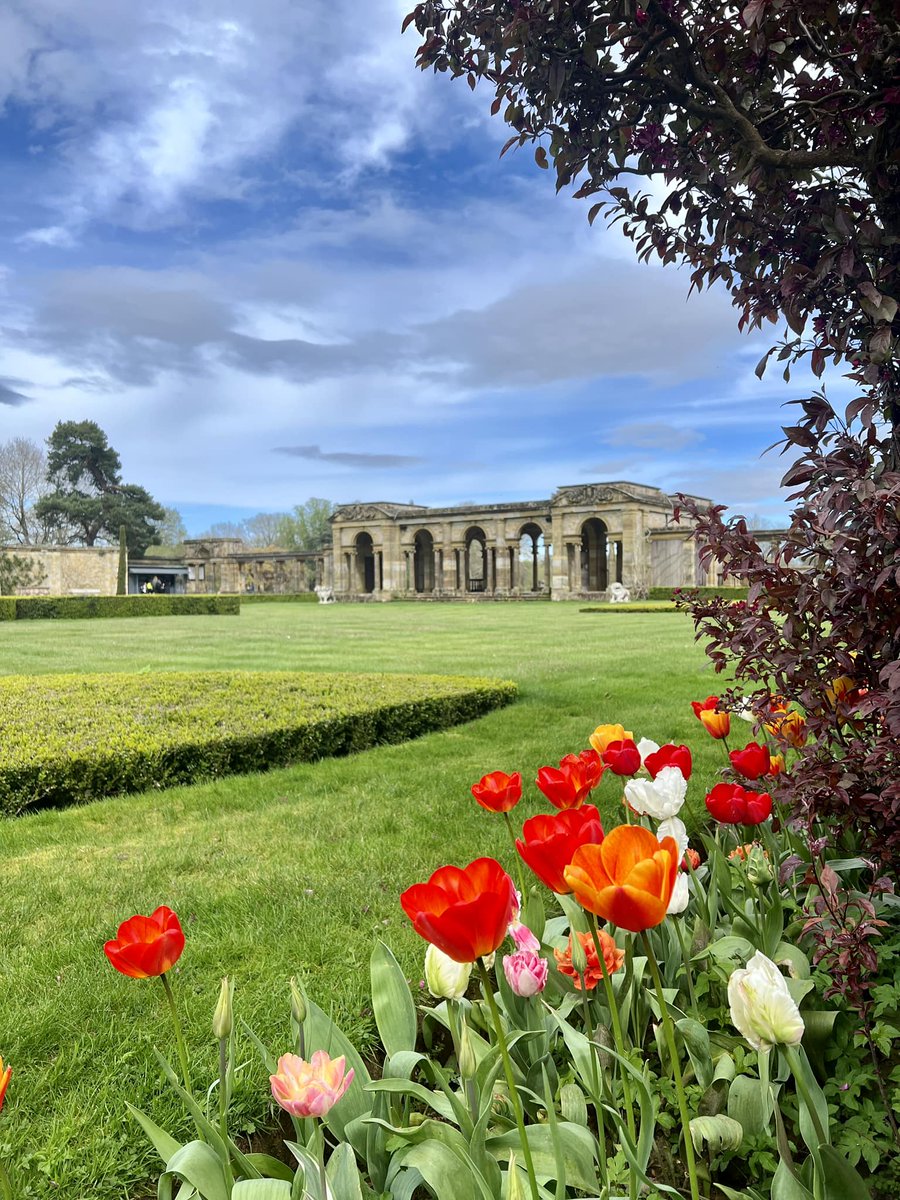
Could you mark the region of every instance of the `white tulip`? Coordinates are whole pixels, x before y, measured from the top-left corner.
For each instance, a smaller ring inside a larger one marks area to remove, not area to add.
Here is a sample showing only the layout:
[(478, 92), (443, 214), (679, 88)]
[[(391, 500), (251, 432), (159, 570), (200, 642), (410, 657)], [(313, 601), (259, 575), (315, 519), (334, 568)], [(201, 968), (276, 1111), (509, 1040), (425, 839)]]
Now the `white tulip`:
[(664, 820), (676, 816), (682, 807), (686, 798), (687, 782), (679, 768), (672, 766), (662, 768), (654, 780), (631, 779), (625, 786), (625, 798), (632, 809), (642, 815), (648, 815), (658, 820)]
[(638, 753), (640, 753), (642, 765), (643, 765), (648, 755), (655, 753), (660, 749), (659, 745), (650, 739), (646, 738), (642, 738), (637, 744)]
[(805, 1027), (801, 1014), (789, 991), (784, 977), (774, 962), (757, 950), (746, 967), (734, 970), (728, 982), (728, 995), (732, 1022), (753, 1048), (768, 1051), (773, 1045), (795, 1045), (801, 1041)]
[(680, 863), (689, 845), (688, 833), (684, 822), (678, 817), (670, 817), (660, 822), (657, 829), (657, 836), (660, 841), (665, 837), (672, 837), (678, 846)]
[(677, 875), (672, 895), (667, 910), (668, 915), (678, 914), (686, 910), (690, 896), (688, 873), (680, 870)]
[(458, 963), (431, 943), (426, 951), (424, 971), (426, 983), (430, 994), (437, 999), (446, 999), (459, 1000), (464, 996), (468, 986), (473, 963)]

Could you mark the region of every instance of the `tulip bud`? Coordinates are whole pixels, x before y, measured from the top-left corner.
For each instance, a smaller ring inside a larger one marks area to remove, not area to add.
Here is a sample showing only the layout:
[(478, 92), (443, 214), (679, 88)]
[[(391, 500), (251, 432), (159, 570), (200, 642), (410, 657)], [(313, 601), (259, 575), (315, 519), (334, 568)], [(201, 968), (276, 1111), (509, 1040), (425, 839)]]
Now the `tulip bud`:
[(220, 991), (213, 1017), (212, 1026), (214, 1037), (220, 1041), (229, 1038), (233, 1029), (233, 1007), (232, 1003), (234, 984), (230, 983), (227, 977), (222, 978)]
[(436, 998), (458, 1000), (462, 999), (467, 989), (472, 968), (472, 963), (458, 963), (433, 944), (430, 944), (426, 952), (424, 970), (427, 987), (431, 995)]
[(580, 937), (574, 936), (570, 938), (571, 957), (573, 970), (579, 976), (584, 976), (587, 972), (588, 965), (586, 953)]
[(525, 1200), (525, 1195), (518, 1167), (515, 1153), (512, 1150), (509, 1155), (507, 1179), (507, 1186), (505, 1194), (506, 1200)]
[(757, 950), (746, 966), (733, 972), (728, 983), (728, 996), (732, 1022), (755, 1050), (768, 1050), (775, 1045), (795, 1045), (801, 1041), (805, 1027), (799, 1009), (791, 996), (784, 977), (774, 962)]
[(468, 1024), (463, 1016), (460, 1021), (458, 1053), (458, 1063), (460, 1074), (463, 1079), (469, 1079), (474, 1078), (477, 1068), (477, 1063)]
[(773, 881), (774, 875), (773, 870), (767, 852), (762, 846), (753, 845), (746, 861), (746, 870), (748, 882), (755, 886)]
[(290, 981), (291, 1007), (291, 1011), (293, 1019), (298, 1026), (302, 1026), (306, 1019), (307, 1013), (307, 1006), (305, 996), (297, 983), (296, 978), (292, 977)]

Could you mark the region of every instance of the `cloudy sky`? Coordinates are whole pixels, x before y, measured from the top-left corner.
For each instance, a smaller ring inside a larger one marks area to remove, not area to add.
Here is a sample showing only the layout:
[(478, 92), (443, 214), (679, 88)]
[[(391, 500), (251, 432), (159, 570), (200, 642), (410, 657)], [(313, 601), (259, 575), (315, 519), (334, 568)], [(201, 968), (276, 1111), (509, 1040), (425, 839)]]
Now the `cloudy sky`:
[(766, 344), (741, 337), (725, 294), (687, 297), (686, 279), (675, 270), (638, 265), (620, 235), (586, 223), (587, 205), (555, 194), (551, 174), (537, 169), (528, 151), (497, 158), (508, 131), (487, 113), (492, 96), (415, 70), (416, 31), (398, 32), (410, 0), (140, 0), (5, 0), (0, 9), (0, 166), (4, 182), (0, 229), (0, 441), (19, 435), (43, 441), (58, 420), (95, 419), (123, 458), (123, 476), (182, 512), (190, 531), (321, 496), (336, 502), (379, 499), (438, 504), (542, 498), (562, 484), (620, 478), (699, 493), (778, 522), (784, 515), (777, 485), (784, 461), (761, 452), (776, 439), (787, 391), (776, 370), (758, 383), (752, 370)]

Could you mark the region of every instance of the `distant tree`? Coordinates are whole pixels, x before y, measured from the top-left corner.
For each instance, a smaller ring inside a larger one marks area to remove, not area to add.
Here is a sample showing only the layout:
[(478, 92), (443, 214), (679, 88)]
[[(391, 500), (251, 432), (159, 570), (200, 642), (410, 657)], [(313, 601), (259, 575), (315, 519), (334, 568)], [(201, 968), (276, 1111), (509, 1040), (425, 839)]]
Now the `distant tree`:
[(281, 546), (280, 535), (287, 513), (269, 513), (261, 512), (247, 519), (242, 524), (244, 531), (244, 539), (251, 547), (258, 548)]
[(277, 534), (277, 543), (285, 549), (303, 551), (311, 551), (318, 550), (330, 544), (332, 539), (332, 532), (329, 520), (335, 506), (328, 500), (312, 497), (303, 504), (295, 506), (291, 513), (283, 515)]
[(236, 539), (245, 540), (245, 531), (242, 523), (222, 521), (214, 523), (206, 530), (199, 535), (200, 539)]
[(59, 422), (48, 440), (48, 478), (51, 490), (36, 503), (35, 512), (40, 520), (68, 525), (75, 532), (75, 539), (91, 547), (98, 541), (116, 542), (120, 526), (126, 526), (128, 544), (133, 554), (140, 557), (148, 546), (159, 542), (158, 528), (165, 515), (164, 510), (143, 487), (121, 482), (121, 460), (109, 443), (105, 433), (93, 421)]
[(173, 550), (184, 542), (187, 537), (187, 530), (180, 512), (172, 507), (163, 507), (164, 515), (158, 527), (159, 545)]
[(0, 445), (0, 541), (14, 541), (23, 545), (43, 543), (49, 540), (50, 529), (35, 514), (35, 504), (48, 489), (46, 455), (39, 444), (30, 439), (16, 438)]

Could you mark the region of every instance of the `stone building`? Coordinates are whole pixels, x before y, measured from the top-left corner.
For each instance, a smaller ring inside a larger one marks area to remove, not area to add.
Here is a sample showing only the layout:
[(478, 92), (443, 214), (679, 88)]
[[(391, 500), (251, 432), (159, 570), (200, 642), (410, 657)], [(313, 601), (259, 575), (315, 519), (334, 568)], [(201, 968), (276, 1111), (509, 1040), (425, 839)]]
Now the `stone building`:
[(289, 551), (273, 548), (258, 550), (248, 548), (241, 539), (206, 539), (189, 539), (183, 543), (187, 594), (224, 592), (293, 594), (310, 591), (316, 585), (325, 582), (330, 562), (329, 550), (315, 552)]
[(673, 524), (674, 498), (655, 487), (619, 481), (562, 486), (549, 499), (487, 505), (438, 508), (382, 502), (337, 506), (332, 517), (333, 542), (330, 580), (339, 599), (546, 597), (556, 600), (607, 598), (611, 583), (621, 583), (637, 596), (656, 586), (699, 586), (717, 582), (701, 569), (688, 526)]
[(16, 589), (17, 594), (67, 596), (88, 595), (112, 595), (116, 594), (119, 552), (117, 546), (96, 547), (39, 545), (35, 546), (10, 545), (0, 548), (1, 551), (25, 560), (29, 563), (31, 579), (30, 585)]

